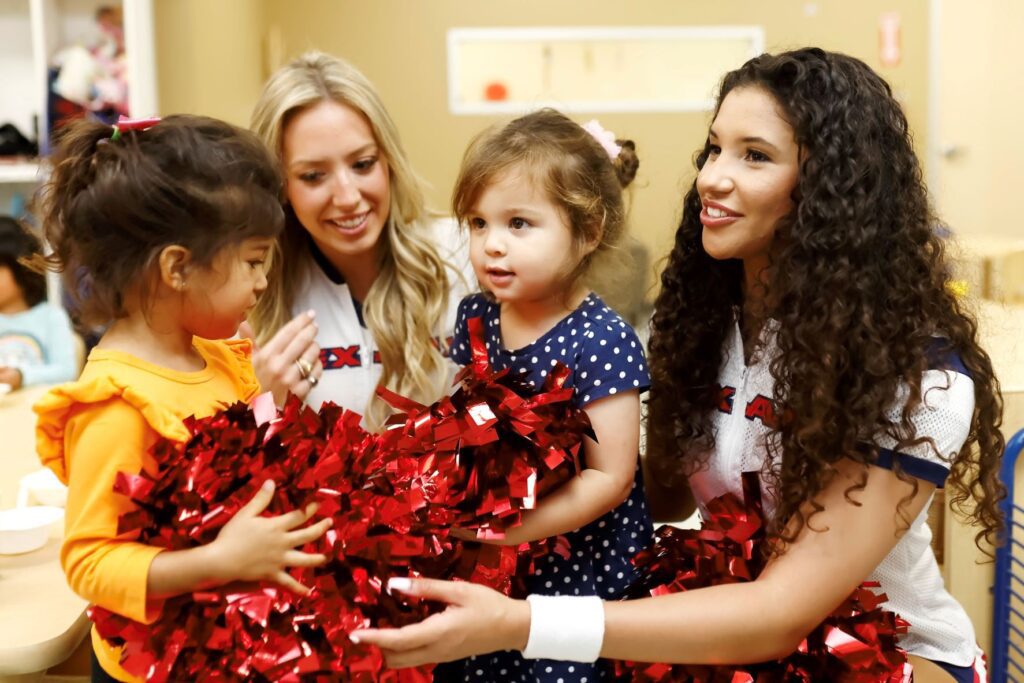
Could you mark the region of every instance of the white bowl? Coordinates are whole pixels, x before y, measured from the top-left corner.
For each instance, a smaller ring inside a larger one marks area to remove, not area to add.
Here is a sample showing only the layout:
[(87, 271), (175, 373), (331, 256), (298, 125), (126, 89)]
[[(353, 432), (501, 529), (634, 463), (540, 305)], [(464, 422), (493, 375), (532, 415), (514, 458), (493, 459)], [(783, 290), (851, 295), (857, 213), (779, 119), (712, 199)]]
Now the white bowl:
[(22, 477), (19, 482), (19, 489), (16, 507), (24, 507), (36, 505), (59, 507), (65, 507), (67, 498), (67, 488), (49, 468), (42, 468)]
[(52, 524), (64, 517), (64, 509), (47, 506), (28, 507), (0, 510), (0, 554), (16, 554), (30, 552), (44, 546), (49, 536)]

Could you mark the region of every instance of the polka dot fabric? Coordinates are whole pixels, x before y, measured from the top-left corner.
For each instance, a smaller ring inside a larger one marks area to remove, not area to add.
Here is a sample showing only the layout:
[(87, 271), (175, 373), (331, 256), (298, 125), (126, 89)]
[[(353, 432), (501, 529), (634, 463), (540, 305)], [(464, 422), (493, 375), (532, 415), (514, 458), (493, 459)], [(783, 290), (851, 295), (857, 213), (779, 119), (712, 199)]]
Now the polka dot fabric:
[[(649, 375), (642, 347), (634, 331), (594, 293), (538, 340), (520, 349), (506, 350), (501, 342), (499, 306), (476, 294), (462, 301), (457, 317), (452, 357), (462, 365), (472, 360), (466, 322), (471, 317), (483, 317), (489, 358), (493, 367), (526, 374), (528, 383), (539, 389), (555, 363), (562, 362), (573, 371), (567, 383), (575, 388), (574, 403), (581, 407), (607, 396), (634, 390), (644, 392), (649, 386)], [(552, 554), (540, 560), (534, 575), (527, 580), (530, 593), (550, 595), (598, 595), (604, 599), (617, 600), (635, 577), (630, 558), (650, 542), (653, 531), (638, 467), (630, 497), (610, 513), (567, 535), (571, 549), (568, 559)], [(435, 668), (436, 681), (581, 683), (612, 680), (611, 664), (600, 659), (596, 664), (523, 659), (517, 650), (474, 657)]]
[(466, 322), (469, 318), (480, 317), (484, 318), (485, 338), (492, 367), (525, 374), (529, 385), (539, 389), (556, 363), (562, 363), (573, 371), (567, 384), (575, 389), (573, 400), (576, 406), (582, 407), (601, 398), (630, 390), (646, 391), (649, 387), (649, 372), (641, 344), (634, 330), (597, 295), (592, 292), (577, 308), (536, 341), (520, 349), (508, 350), (502, 344), (499, 305), (489, 301), (481, 294), (475, 294), (463, 299), (458, 310), (452, 346), (452, 358), (462, 366), (472, 361)]

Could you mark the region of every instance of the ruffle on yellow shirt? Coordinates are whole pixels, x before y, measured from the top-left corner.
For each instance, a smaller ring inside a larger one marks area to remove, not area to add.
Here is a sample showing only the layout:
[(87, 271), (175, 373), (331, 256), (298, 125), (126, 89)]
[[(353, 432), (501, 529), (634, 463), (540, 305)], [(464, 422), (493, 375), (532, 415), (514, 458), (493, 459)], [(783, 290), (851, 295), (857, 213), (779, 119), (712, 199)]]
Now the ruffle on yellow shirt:
[(156, 405), (147, 397), (111, 377), (103, 376), (88, 381), (68, 383), (54, 388), (42, 397), (33, 408), (37, 415), (36, 440), (37, 452), (43, 465), (51, 469), (63, 483), (68, 484), (65, 460), (65, 427), (72, 411), (77, 405), (99, 403), (115, 398), (121, 398), (141, 413), (151, 428), (163, 437), (180, 442), (189, 439), (189, 433), (181, 419), (164, 406)]
[[(98, 403), (119, 397), (140, 412), (148, 424), (159, 436), (181, 442), (186, 441), (190, 435), (181, 418), (165, 406), (153, 402), (150, 397), (135, 390), (125, 381), (104, 374), (99, 376), (57, 386), (45, 394), (33, 407), (37, 415), (36, 438), (37, 453), (42, 464), (52, 470), (63, 483), (67, 484), (65, 453), (65, 428), (72, 411), (77, 405)], [(196, 338), (193, 343), (209, 364), (218, 360), (226, 361), (231, 365), (239, 382), (244, 389), (242, 400), (249, 401), (259, 393), (259, 384), (251, 363), (252, 343), (248, 340), (209, 341)], [(217, 347), (228, 350), (231, 354), (218, 353)]]
[(236, 370), (236, 376), (243, 389), (243, 400), (247, 403), (260, 393), (261, 389), (252, 364), (253, 341), (246, 339), (211, 341), (195, 337), (194, 344), (208, 359), (210, 355), (209, 349), (213, 346), (226, 347), (231, 354), (231, 359)]

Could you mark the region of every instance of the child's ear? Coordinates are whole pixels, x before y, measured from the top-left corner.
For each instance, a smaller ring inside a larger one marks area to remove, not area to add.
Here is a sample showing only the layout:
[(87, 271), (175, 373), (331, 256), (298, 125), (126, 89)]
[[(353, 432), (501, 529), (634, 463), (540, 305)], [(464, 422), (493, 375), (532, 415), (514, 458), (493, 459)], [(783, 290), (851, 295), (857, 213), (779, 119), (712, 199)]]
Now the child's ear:
[(581, 256), (587, 256), (597, 249), (600, 244), (603, 237), (603, 226), (599, 224), (590, 227), (582, 237), (579, 243)]
[(160, 281), (168, 287), (176, 291), (183, 291), (187, 285), (187, 275), (190, 270), (192, 259), (191, 251), (182, 245), (170, 245), (161, 250), (158, 259)]

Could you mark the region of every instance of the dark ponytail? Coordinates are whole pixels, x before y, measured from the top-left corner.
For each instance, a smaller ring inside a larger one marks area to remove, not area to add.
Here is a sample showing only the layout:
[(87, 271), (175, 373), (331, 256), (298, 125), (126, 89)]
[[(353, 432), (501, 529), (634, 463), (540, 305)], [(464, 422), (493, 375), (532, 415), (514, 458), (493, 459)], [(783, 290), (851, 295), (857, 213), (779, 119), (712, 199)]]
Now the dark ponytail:
[(636, 150), (635, 143), (631, 140), (623, 140), (619, 139), (615, 142), (621, 147), (620, 152), (613, 162), (613, 163), (619, 182), (623, 189), (627, 188), (635, 178), (639, 167), (639, 160)]
[(114, 141), (111, 127), (84, 119), (69, 124), (59, 139), (51, 177), (39, 196), (43, 231), (54, 251), (47, 265), (63, 272), (67, 289), (78, 305), (84, 322), (97, 324), (124, 315), (123, 293), (137, 285), (143, 303), (148, 296), (149, 270), (158, 252), (169, 245), (180, 245), (188, 248), (199, 265), (209, 264), (220, 249), (250, 237), (276, 237), (284, 222), (279, 199), (282, 183), (275, 161), (254, 134), (208, 117), (173, 116), (144, 131), (125, 131)]

